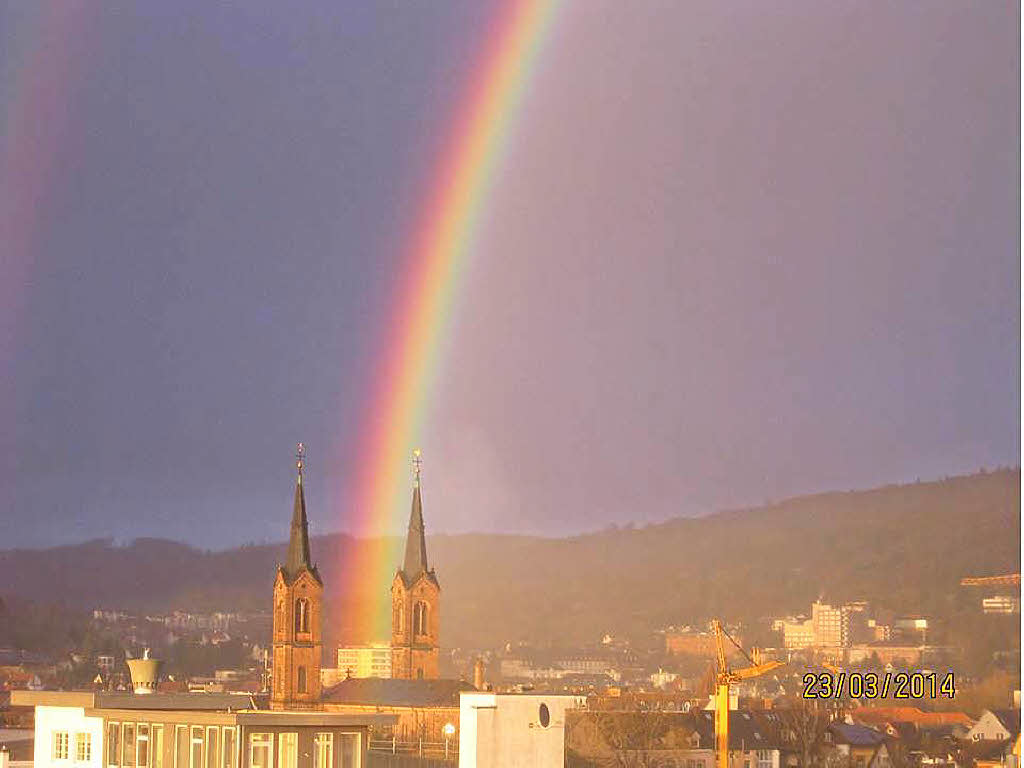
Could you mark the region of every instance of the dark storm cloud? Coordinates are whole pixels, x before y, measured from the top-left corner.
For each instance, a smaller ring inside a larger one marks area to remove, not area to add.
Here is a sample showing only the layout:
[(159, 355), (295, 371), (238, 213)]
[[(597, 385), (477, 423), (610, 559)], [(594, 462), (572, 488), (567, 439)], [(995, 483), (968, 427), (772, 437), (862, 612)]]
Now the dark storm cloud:
[[(483, 224), (431, 413), (425, 480), (430, 530), (498, 529), (561, 532), (697, 512), (804, 492), (930, 477), (1015, 461), (1019, 451), (1019, 63), (1017, 7), (1006, 4), (641, 3), (569, 4), (532, 83)], [(74, 95), (65, 163), (47, 204), (15, 370), (17, 474), (5, 479), (4, 541), (40, 544), (104, 535), (166, 535), (212, 546), (282, 537), (287, 523), (292, 443), (310, 444), (311, 509), (346, 482), (360, 458), (354, 441), (387, 308), (381, 304), (433, 159), (490, 11), (476, 4), (357, 8), (195, 5), (105, 11), (93, 20), (88, 76)], [(322, 530), (345, 525), (344, 498), (311, 518)]]

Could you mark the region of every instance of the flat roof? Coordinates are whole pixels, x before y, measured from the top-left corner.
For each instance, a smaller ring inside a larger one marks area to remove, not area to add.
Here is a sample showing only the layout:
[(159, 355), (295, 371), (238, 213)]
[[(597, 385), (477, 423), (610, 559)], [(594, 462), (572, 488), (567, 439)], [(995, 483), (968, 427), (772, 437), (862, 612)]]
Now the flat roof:
[(136, 709), (157, 710), (222, 711), (258, 708), (251, 694), (199, 693), (166, 693), (136, 694), (125, 692), (53, 691), (12, 691), (12, 705), (31, 706), (53, 706), (80, 707), (96, 709)]
[(347, 713), (322, 711), (276, 710), (203, 711), (195, 710), (176, 710), (158, 709), (148, 710), (136, 708), (124, 709), (97, 708), (85, 710), (87, 715), (103, 717), (114, 720), (152, 720), (165, 722), (201, 725), (212, 724), (231, 724), (266, 727), (283, 726), (348, 727), (388, 726), (397, 723), (398, 715), (371, 713)]
[(177, 694), (141, 694), (102, 692), (62, 691), (20, 691), (12, 691), (12, 704), (20, 706), (44, 706), (82, 708), (87, 715), (110, 718), (147, 719), (160, 720), (165, 722), (228, 723), (272, 726), (279, 725), (357, 727), (394, 725), (398, 720), (398, 715), (371, 713), (335, 712), (319, 710), (280, 710), (258, 709), (254, 706), (253, 697), (246, 695), (201, 693)]

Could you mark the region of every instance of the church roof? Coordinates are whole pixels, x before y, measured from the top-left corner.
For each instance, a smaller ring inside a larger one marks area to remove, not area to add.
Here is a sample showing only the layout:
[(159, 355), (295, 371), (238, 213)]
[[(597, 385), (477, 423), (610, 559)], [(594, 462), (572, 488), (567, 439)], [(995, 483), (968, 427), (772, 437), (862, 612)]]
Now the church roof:
[(318, 571), (311, 561), (309, 540), (308, 523), (302, 480), (302, 453), (300, 449), (299, 469), (295, 491), (289, 543), (286, 562), (282, 569), (287, 580), (294, 580), (302, 570), (307, 570), (316, 578), (317, 582), (321, 582)]
[(406, 585), (410, 586), (424, 573), (434, 584), (439, 586), (433, 570), (429, 568), (427, 556), (425, 537), (425, 528), (423, 518), (421, 493), (418, 474), (413, 493), (404, 559), (399, 572)]
[(459, 693), (465, 691), (476, 691), (475, 687), (467, 682), (459, 680), (437, 679), (428, 680), (383, 678), (349, 678), (323, 691), (322, 699), (324, 703), (402, 707), (459, 707)]
[(421, 491), (418, 485), (414, 489), (404, 559), (402, 569), (407, 579), (411, 580), (416, 578), (419, 574), (428, 570), (428, 565), (425, 540), (425, 530), (422, 513)]

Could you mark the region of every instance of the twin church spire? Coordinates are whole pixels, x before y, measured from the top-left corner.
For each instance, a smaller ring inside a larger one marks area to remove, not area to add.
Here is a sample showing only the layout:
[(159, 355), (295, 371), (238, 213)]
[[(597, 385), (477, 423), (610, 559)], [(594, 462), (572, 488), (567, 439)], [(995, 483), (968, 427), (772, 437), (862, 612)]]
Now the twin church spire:
[[(304, 568), (319, 578), (316, 566), (311, 562), (308, 523), (303, 485), (303, 475), (305, 464), (305, 446), (300, 442), (297, 446), (296, 458), (297, 478), (295, 490), (287, 558), (283, 569), (289, 578), (295, 578)], [(429, 573), (433, 578), (433, 571), (429, 568), (427, 556), (420, 484), (422, 465), (421, 450), (413, 451), (413, 472), (414, 478), (412, 502), (404, 557), (401, 571), (409, 584), (423, 573)]]
[[(299, 442), (296, 455), (297, 474), (286, 562), (278, 567), (274, 588), (273, 636), (273, 661), (271, 707), (275, 709), (316, 709), (321, 697), (320, 672), (322, 649), (322, 618), (323, 583), (310, 552), (309, 528), (304, 491), (305, 446)], [(439, 610), (440, 586), (435, 574), (428, 564), (420, 484), (422, 460), (418, 450), (413, 453), (413, 495), (404, 558), (392, 582), (393, 623), (391, 637), (392, 659), (392, 677), (431, 679), (439, 677)]]

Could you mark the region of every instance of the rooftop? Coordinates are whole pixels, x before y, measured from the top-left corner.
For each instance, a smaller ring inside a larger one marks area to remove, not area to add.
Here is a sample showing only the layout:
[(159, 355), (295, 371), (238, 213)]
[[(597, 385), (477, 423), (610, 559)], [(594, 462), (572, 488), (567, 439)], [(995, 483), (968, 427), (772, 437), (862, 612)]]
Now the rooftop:
[(467, 682), (459, 680), (412, 680), (370, 677), (346, 679), (323, 691), (322, 701), (326, 704), (374, 705), (396, 707), (446, 707), (459, 708), (459, 694), (464, 691), (475, 692), (476, 688)]

